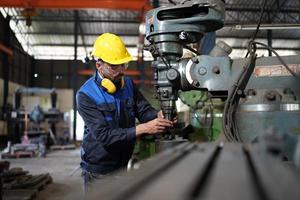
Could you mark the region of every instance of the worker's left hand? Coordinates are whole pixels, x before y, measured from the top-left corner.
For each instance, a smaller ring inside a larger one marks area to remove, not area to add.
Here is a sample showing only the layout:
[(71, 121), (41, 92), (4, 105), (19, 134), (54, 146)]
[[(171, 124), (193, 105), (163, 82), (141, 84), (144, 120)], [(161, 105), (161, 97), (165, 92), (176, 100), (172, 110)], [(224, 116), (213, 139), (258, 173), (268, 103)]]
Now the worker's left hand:
[[(157, 117), (160, 118), (164, 119), (165, 118), (161, 109), (157, 114)], [(173, 124), (176, 124), (177, 122), (177, 112), (176, 115), (172, 120)]]
[(162, 118), (163, 120), (164, 116), (162, 110), (160, 110), (157, 114), (158, 119), (159, 118)]

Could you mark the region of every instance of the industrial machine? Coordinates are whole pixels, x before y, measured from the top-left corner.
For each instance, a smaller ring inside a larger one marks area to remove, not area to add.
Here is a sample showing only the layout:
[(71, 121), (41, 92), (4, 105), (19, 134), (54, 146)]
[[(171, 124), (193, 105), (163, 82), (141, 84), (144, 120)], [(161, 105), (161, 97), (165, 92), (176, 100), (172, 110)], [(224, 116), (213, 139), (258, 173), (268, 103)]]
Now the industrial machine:
[[(224, 23), (224, 0), (196, 0), (194, 1), (185, 1), (181, 4), (171, 7), (161, 7), (148, 12), (146, 18), (146, 37), (149, 42), (147, 49), (151, 52), (154, 58), (153, 65), (155, 72), (156, 89), (157, 97), (161, 104), (161, 108), (166, 118), (171, 120), (176, 114), (176, 108), (175, 104), (181, 92), (195, 90), (208, 92), (207, 98), (213, 99), (218, 98), (225, 102), (223, 114), (223, 133), (228, 142), (212, 143), (194, 143), (183, 141), (174, 136), (160, 139), (168, 141), (168, 149), (143, 162), (135, 164), (130, 163), (129, 173), (123, 170), (99, 180), (94, 185), (87, 197), (91, 199), (98, 199), (100, 195), (106, 199), (179, 199), (228, 199), (232, 200), (241, 199), (299, 199), (299, 190), (300, 178), (294, 164), (286, 161), (294, 158), (296, 166), (300, 166), (300, 140), (297, 141), (300, 133), (300, 80), (299, 76), (300, 68), (300, 56), (294, 56), (257, 58), (255, 51), (257, 45), (266, 46), (253, 40), (249, 42), (247, 58), (231, 59), (229, 55), (232, 48), (223, 42), (217, 43), (214, 49), (207, 55), (200, 55), (194, 50), (190, 48), (189, 44), (198, 42), (205, 33), (220, 29)], [(196, 54), (190, 58), (182, 58), (184, 47)], [(297, 151), (294, 155), (294, 149), (298, 141)]]
[[(14, 95), (14, 106), (12, 111), (9, 116), (9, 126), (10, 140), (13, 144), (22, 142), (22, 145), (28, 143), (37, 144), (43, 148), (43, 149), (50, 145), (54, 143), (56, 139), (56, 131), (55, 126), (59, 121), (63, 121), (63, 113), (59, 111), (56, 107), (57, 99), (57, 94), (55, 89), (38, 88), (19, 88)], [(44, 96), (49, 94), (51, 101), (51, 108), (47, 111), (43, 110), (40, 105), (36, 105), (31, 111), (22, 104), (22, 97), (27, 96)]]
[[(202, 199), (206, 200), (211, 199), (237, 200), (241, 199), (250, 200), (256, 199), (267, 200), (278, 200), (282, 199), (297, 200), (300, 194), (299, 188), (300, 180), (298, 172), (284, 164), (276, 157), (272, 156), (259, 145), (255, 146), (248, 146), (241, 143), (222, 143), (218, 144), (206, 143), (199, 144), (193, 143), (182, 143), (159, 154), (141, 164), (138, 170), (122, 171), (102, 179), (96, 180), (86, 197), (88, 199), (95, 199), (104, 198), (108, 200), (137, 200), (142, 199), (151, 200), (155, 199), (162, 200), (191, 200)], [(73, 195), (71, 199), (80, 199), (79, 194)]]
[[(250, 40), (248, 47), (248, 57), (239, 59), (230, 59), (231, 47), (222, 41), (218, 42), (209, 55), (201, 55), (188, 45), (199, 42), (205, 33), (218, 30), (224, 25), (224, 0), (199, 1), (186, 1), (182, 4), (171, 7), (162, 7), (149, 11), (146, 16), (146, 38), (149, 42), (147, 48), (152, 54), (154, 58), (153, 65), (155, 73), (154, 75), (157, 97), (161, 104), (161, 108), (167, 119), (171, 119), (175, 116), (176, 110), (175, 103), (178, 98), (178, 91), (202, 90), (208, 92), (210, 98), (218, 98), (226, 100), (223, 115), (223, 134), (229, 142), (253, 142), (264, 136), (283, 141), (282, 146), (287, 157), (291, 160), (300, 130), (300, 74), (300, 56), (295, 56), (275, 57), (264, 57), (258, 58), (255, 52), (257, 44), (270, 49), (264, 44)], [(197, 55), (190, 58), (182, 58), (184, 47)]]

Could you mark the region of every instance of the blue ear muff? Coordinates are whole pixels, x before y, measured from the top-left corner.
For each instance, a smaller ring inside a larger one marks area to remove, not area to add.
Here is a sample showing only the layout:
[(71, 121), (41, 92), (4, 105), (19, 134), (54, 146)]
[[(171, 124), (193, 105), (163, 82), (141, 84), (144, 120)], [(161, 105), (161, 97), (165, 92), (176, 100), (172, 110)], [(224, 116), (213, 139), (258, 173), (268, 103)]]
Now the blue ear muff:
[[(103, 80), (102, 78), (101, 85), (102, 87), (106, 89), (106, 91), (110, 94), (114, 94), (117, 90), (118, 89), (119, 89), (110, 79), (106, 78), (104, 78)], [(125, 84), (124, 79), (123, 77), (121, 80), (121, 84), (120, 88), (123, 88)]]

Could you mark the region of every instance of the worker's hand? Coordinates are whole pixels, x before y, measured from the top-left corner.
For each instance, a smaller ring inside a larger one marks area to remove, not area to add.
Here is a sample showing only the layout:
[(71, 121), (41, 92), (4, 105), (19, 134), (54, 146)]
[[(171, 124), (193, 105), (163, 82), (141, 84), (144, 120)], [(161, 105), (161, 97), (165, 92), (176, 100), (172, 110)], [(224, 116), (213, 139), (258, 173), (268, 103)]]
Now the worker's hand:
[(164, 116), (162, 110), (161, 110), (157, 113), (157, 117), (160, 118), (164, 119)]
[(164, 132), (169, 128), (173, 127), (173, 122), (165, 119), (160, 118), (156, 118), (156, 119), (149, 121), (149, 122), (137, 125), (136, 130), (136, 135), (139, 136), (140, 136), (147, 133), (150, 134), (159, 134)]
[[(157, 117), (163, 119), (165, 118), (161, 109), (157, 114)], [(177, 123), (177, 114), (176, 112), (176, 116), (172, 119), (173, 125)]]

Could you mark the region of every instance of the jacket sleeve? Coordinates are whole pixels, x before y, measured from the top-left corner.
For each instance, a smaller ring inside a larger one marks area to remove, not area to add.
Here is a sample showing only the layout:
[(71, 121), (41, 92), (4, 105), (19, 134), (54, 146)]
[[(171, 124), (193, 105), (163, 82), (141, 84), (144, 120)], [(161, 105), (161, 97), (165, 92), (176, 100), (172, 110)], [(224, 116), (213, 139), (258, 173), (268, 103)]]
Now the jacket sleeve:
[(103, 113), (99, 110), (94, 102), (85, 94), (79, 91), (76, 96), (77, 106), (78, 111), (84, 121), (85, 125), (88, 130), (93, 136), (98, 141), (105, 147), (116, 146), (114, 145), (122, 146), (127, 144), (125, 143), (131, 143), (135, 141), (136, 137), (136, 127), (128, 128), (111, 128), (107, 121), (105, 119)]
[(134, 96), (136, 104), (136, 111), (138, 120), (142, 123), (144, 123), (154, 119), (157, 118), (157, 112), (150, 104), (145, 98), (139, 90), (134, 86)]

